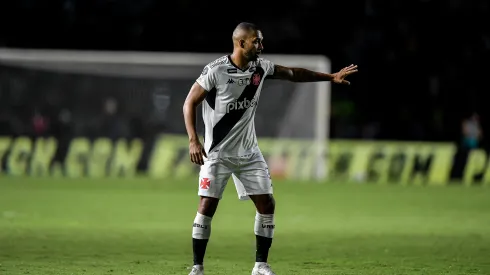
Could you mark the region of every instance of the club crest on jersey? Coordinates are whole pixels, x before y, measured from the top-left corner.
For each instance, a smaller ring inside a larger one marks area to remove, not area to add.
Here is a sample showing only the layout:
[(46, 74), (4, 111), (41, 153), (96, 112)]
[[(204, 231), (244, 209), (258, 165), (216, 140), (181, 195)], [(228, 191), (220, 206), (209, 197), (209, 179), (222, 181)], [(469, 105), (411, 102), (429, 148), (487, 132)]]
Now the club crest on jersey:
[(256, 86), (258, 86), (260, 84), (261, 78), (260, 74), (256, 73), (255, 73), (252, 78), (252, 84)]

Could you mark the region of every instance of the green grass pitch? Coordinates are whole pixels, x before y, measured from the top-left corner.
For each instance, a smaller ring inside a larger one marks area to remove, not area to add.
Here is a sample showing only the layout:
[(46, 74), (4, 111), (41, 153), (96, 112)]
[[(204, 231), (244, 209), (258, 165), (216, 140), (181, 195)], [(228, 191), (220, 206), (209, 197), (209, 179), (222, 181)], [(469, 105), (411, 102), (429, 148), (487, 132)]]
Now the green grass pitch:
[[(321, 274), (384, 274), (388, 275), (405, 274), (490, 274), (490, 190), (480, 187), (435, 187), (330, 183), (326, 184), (281, 182), (274, 184), (277, 202), (276, 231), (269, 261), (278, 274), (310, 275)], [(197, 205), (196, 179), (185, 181), (136, 179), (36, 179), (0, 177), (0, 274), (12, 275), (29, 274), (91, 274), (146, 274), (187, 274), (192, 261), (191, 240), (191, 228)], [(255, 243), (253, 228), (255, 211), (251, 202), (238, 201), (234, 187), (231, 181), (213, 222), (212, 237), (207, 251), (206, 274), (250, 274), (254, 263)]]

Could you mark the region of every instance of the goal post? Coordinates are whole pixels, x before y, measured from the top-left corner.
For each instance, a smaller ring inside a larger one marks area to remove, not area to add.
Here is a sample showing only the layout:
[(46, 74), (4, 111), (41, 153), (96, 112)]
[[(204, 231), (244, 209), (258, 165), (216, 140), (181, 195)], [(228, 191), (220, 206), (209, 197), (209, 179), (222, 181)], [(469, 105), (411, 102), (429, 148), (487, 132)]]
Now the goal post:
[[(60, 90), (60, 93), (71, 93), (65, 104), (81, 104), (85, 102), (97, 101), (101, 98), (116, 97), (127, 110), (162, 127), (163, 132), (175, 134), (185, 134), (181, 108), (183, 101), (190, 86), (200, 74), (204, 66), (225, 53), (131, 52), (19, 49), (1, 48), (0, 53), (0, 72), (25, 79), (32, 90)], [(309, 154), (314, 154), (314, 169), (307, 172), (304, 178), (324, 180), (327, 178), (327, 163), (329, 131), (330, 97), (331, 82), (301, 83), (294, 83), (283, 81), (272, 80), (265, 82), (255, 120), (258, 138), (305, 140), (314, 145)], [(263, 57), (279, 65), (294, 67), (300, 67), (323, 72), (330, 72), (331, 66), (330, 61), (326, 56), (264, 54)], [(36, 79), (36, 84), (29, 83), (29, 79)], [(92, 90), (85, 88), (93, 86)]]

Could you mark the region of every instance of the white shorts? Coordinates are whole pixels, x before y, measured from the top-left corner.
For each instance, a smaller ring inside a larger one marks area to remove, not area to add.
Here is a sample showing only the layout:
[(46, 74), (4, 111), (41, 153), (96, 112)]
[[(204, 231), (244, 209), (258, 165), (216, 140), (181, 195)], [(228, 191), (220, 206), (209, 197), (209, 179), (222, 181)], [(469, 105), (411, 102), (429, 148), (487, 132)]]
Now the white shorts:
[(221, 199), (227, 183), (232, 175), (238, 195), (240, 200), (245, 200), (250, 199), (248, 195), (273, 194), (272, 182), (267, 164), (260, 151), (256, 153), (241, 157), (225, 157), (214, 159), (206, 159), (201, 167), (199, 175), (199, 188), (198, 195), (203, 196)]

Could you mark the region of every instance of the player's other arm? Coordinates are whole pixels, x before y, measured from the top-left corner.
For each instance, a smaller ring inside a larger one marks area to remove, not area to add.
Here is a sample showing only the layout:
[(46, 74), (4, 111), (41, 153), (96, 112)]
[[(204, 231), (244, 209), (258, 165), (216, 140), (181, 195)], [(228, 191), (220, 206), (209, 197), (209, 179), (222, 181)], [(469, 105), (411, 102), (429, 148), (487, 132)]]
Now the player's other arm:
[(206, 156), (205, 150), (200, 141), (197, 133), (196, 126), (196, 112), (197, 106), (199, 106), (205, 98), (207, 94), (206, 90), (196, 82), (195, 82), (191, 88), (187, 96), (183, 106), (183, 112), (185, 124), (189, 139), (189, 151), (190, 157), (192, 162), (203, 166), (203, 156)]
[(294, 82), (310, 82), (331, 81), (338, 84), (345, 84), (349, 85), (351, 83), (345, 79), (346, 77), (352, 74), (357, 72), (357, 65), (351, 65), (344, 68), (338, 72), (332, 74), (313, 71), (307, 69), (301, 68), (297, 68), (287, 67), (279, 65), (274, 65), (274, 73), (267, 78), (274, 79), (279, 79), (286, 80)]

